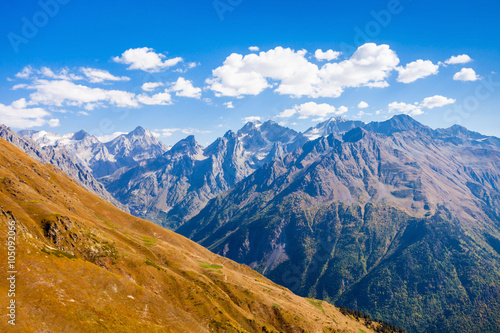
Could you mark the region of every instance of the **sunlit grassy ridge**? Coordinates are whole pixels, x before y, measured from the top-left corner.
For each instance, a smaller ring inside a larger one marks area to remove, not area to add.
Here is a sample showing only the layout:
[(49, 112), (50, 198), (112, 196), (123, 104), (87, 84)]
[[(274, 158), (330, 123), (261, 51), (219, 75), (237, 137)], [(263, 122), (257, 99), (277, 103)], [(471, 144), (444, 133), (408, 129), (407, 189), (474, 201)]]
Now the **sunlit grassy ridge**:
[[(323, 302), (320, 307), (275, 284), (249, 268), (214, 254), (192, 241), (148, 222), (131, 216), (82, 188), (56, 168), (36, 162), (0, 138), (0, 215), (2, 234), (6, 234), (7, 222), (13, 219), (17, 220), (17, 264), (18, 276), (16, 332), (300, 332), (346, 332), (373, 331), (355, 319), (344, 315), (335, 307)], [(7, 304), (6, 284), (0, 284), (0, 304)], [(6, 320), (1, 320), (0, 331), (9, 332)], [(6, 252), (1, 250), (0, 262), (6, 262)], [(3, 319), (5, 313), (2, 306), (1, 314)]]

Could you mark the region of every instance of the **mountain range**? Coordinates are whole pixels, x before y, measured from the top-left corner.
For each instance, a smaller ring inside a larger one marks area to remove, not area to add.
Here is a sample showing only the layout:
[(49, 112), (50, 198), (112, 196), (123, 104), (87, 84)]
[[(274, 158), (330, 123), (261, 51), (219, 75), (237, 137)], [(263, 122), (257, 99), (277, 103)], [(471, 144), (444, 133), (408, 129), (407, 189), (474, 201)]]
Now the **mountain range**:
[[(344, 314), (333, 306), (320, 300), (302, 298), (275, 284), (248, 267), (214, 254), (197, 244), (175, 233), (130, 215), (81, 187), (59, 169), (51, 165), (40, 163), (0, 137), (0, 228), (4, 235), (15, 229), (10, 251), (15, 251), (15, 274), (15, 282), (0, 284), (2, 304), (9, 304), (14, 298), (16, 306), (16, 332), (316, 332), (393, 332), (392, 326)], [(12, 326), (2, 319), (0, 326), (1, 332), (12, 332)], [(0, 251), (0, 259), (7, 264), (7, 251)], [(6, 317), (6, 306), (0, 313)]]
[(61, 135), (43, 131), (38, 132), (27, 130), (18, 132), (22, 136), (29, 137), (35, 141), (40, 147), (51, 147), (55, 150), (65, 150), (71, 154), (82, 165), (90, 169), (96, 178), (100, 178), (111, 174), (122, 167), (129, 167), (141, 161), (154, 158), (161, 155), (170, 148), (165, 145), (153, 135), (153, 133), (139, 126), (128, 134), (122, 134), (107, 142), (103, 142), (95, 136), (88, 133), (82, 130), (78, 132)]
[(302, 147), (263, 166), (227, 192), (211, 200), (202, 211), (179, 228), (178, 232), (196, 241), (214, 252), (250, 266), (276, 282), (303, 296), (316, 297), (337, 304), (366, 312), (415, 332), (494, 332), (500, 325), (500, 149), (498, 138), (484, 136), (457, 126), (446, 129), (433, 130), (408, 116), (400, 115), (383, 122), (375, 122), (307, 142)]
[(191, 135), (170, 148), (164, 145), (150, 132), (141, 128), (105, 143), (84, 132), (61, 136), (43, 132), (23, 132), (44, 149), (67, 152), (118, 201), (132, 213), (180, 233), (218, 254), (253, 268), (275, 282), (304, 297), (311, 297), (370, 314), (375, 318), (394, 323), (413, 332), (494, 332), (500, 321), (500, 139), (471, 131), (457, 125), (444, 129), (432, 129), (405, 115), (398, 115), (386, 121), (366, 123), (338, 118), (332, 118), (300, 133), (271, 121), (248, 123), (237, 132), (229, 131), (207, 147), (201, 147)]
[(263, 165), (300, 147), (308, 140), (333, 133), (339, 133), (364, 124), (359, 121), (351, 121), (338, 117), (326, 121), (301, 133), (282, 126), (272, 121), (247, 123), (237, 132), (229, 131), (205, 148), (198, 144), (192, 135), (182, 140), (172, 147), (165, 146), (149, 131), (139, 127), (128, 134), (124, 134), (106, 143), (101, 142), (98, 138), (83, 131), (62, 135), (47, 132), (21, 131), (20, 135), (29, 137), (43, 147), (51, 147), (56, 150), (65, 149), (84, 166), (90, 169), (94, 175), (119, 202), (126, 206), (133, 214), (174, 230), (200, 211), (211, 198), (229, 189)]
[(106, 187), (119, 201), (127, 204), (133, 214), (147, 218), (171, 229), (175, 229), (201, 210), (209, 199), (231, 188), (242, 179), (248, 176), (264, 164), (300, 147), (307, 139), (299, 133), (270, 121), (263, 123), (248, 123), (236, 133), (229, 131), (205, 148), (199, 145), (192, 135), (180, 141), (167, 152), (161, 156), (113, 174), (102, 180)]

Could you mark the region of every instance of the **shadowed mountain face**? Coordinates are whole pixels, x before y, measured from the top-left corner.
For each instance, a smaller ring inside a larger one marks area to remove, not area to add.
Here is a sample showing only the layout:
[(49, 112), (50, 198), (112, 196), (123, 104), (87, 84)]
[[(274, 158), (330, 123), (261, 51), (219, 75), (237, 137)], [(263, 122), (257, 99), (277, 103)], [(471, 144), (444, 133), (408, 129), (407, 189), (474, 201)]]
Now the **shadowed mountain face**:
[(264, 165), (229, 191), (211, 200), (203, 210), (177, 230), (215, 252), (252, 267), (274, 281), (301, 295), (316, 297), (360, 310), (416, 332), (494, 332), (500, 325), (500, 152), (497, 138), (483, 136), (460, 127), (433, 130), (406, 116), (396, 116), (387, 121), (359, 126), (345, 133), (332, 135), (308, 142), (298, 149)]
[(201, 210), (209, 199), (222, 192), (230, 189), (238, 182), (249, 175), (262, 165), (298, 148), (307, 141), (305, 137), (292, 130), (269, 121), (264, 123), (248, 123), (236, 133), (229, 131), (206, 148), (201, 147), (192, 136), (180, 141), (167, 152), (158, 158), (145, 161), (134, 167), (120, 170), (108, 177), (101, 179), (108, 190), (120, 201), (127, 204), (134, 215), (141, 216), (173, 230)]
[[(343, 315), (332, 305), (316, 300), (302, 298), (275, 284), (249, 268), (214, 254), (186, 238), (148, 222), (126, 214), (108, 202), (85, 190), (54, 166), (39, 163), (0, 137), (0, 230), (5, 235), (14, 221), (16, 226), (16, 261), (17, 281), (16, 296), (17, 312), (16, 331), (23, 332), (278, 332), (374, 332), (378, 324), (370, 324), (372, 329), (349, 317)], [(3, 282), (0, 286), (2, 304), (8, 304), (8, 285)], [(0, 323), (0, 332), (10, 332), (13, 328), (3, 319)], [(0, 251), (0, 261), (7, 263), (7, 251)]]

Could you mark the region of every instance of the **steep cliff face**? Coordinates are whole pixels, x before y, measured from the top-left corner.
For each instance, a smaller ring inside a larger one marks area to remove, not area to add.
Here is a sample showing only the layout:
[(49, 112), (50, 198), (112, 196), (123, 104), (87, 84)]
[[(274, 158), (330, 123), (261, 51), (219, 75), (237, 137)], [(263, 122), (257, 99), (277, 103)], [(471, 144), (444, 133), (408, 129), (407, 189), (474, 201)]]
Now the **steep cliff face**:
[(302, 148), (266, 164), (226, 193), (211, 200), (203, 210), (177, 230), (215, 252), (242, 263), (248, 264), (274, 281), (304, 296), (313, 296), (367, 312), (416, 332), (470, 332), (491, 331), (500, 326), (500, 252), (500, 150), (496, 138), (482, 136), (462, 129), (433, 130), (406, 116), (397, 116), (385, 122), (368, 124), (341, 134), (334, 134), (306, 143)]
[[(214, 254), (186, 238), (148, 222), (124, 213), (108, 202), (82, 188), (56, 167), (38, 162), (0, 137), (0, 231), (6, 236), (10, 226), (15, 226), (16, 272), (16, 332), (155, 332), (337, 332), (374, 332), (381, 324), (369, 322), (369, 327), (361, 322), (343, 314), (332, 305), (316, 300), (298, 297), (285, 288), (275, 284), (249, 268)], [(8, 285), (3, 282), (0, 286), (0, 302), (9, 305)], [(0, 323), (0, 332), (10, 332), (13, 328), (3, 319)], [(7, 264), (7, 251), (0, 251), (0, 260)]]
[(168, 228), (174, 229), (201, 210), (209, 199), (233, 187), (236, 183), (256, 170), (260, 166), (300, 147), (308, 139), (292, 130), (281, 126), (273, 122), (269, 121), (264, 123), (248, 123), (238, 132), (229, 131), (206, 148), (201, 147), (192, 136), (182, 140), (160, 157), (142, 162), (138, 166), (121, 170), (110, 176), (102, 179), (107, 188), (119, 201), (128, 205), (134, 215), (141, 216), (161, 224)]

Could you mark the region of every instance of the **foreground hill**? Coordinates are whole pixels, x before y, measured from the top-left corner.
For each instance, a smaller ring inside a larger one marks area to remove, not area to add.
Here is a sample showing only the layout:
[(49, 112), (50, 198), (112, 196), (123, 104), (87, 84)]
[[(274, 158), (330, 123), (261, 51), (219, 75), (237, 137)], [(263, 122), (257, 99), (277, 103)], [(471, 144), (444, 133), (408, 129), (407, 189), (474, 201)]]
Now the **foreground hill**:
[(499, 139), (480, 135), (457, 125), (447, 129), (433, 130), (406, 116), (396, 116), (389, 120), (356, 127), (342, 135), (332, 135), (308, 142), (301, 148), (265, 165), (226, 193), (210, 201), (202, 211), (177, 230), (215, 252), (254, 268), (276, 282), (303, 296), (315, 297), (360, 310), (416, 332), (497, 332), (500, 325), (500, 150)]
[[(42, 164), (30, 158), (23, 152), (0, 138), (0, 223), (2, 235), (7, 235), (8, 222), (16, 221), (16, 262), (17, 280), (16, 289), (17, 319), (16, 332), (308, 332), (373, 332), (352, 317), (342, 315), (337, 308), (324, 302), (304, 299), (273, 283), (248, 267), (216, 255), (188, 239), (143, 220), (128, 215), (106, 201), (80, 187), (76, 183), (54, 166)], [(13, 331), (6, 321), (7, 283), (1, 283), (0, 290), (1, 313), (0, 332)], [(0, 262), (7, 263), (7, 251), (0, 251)]]

